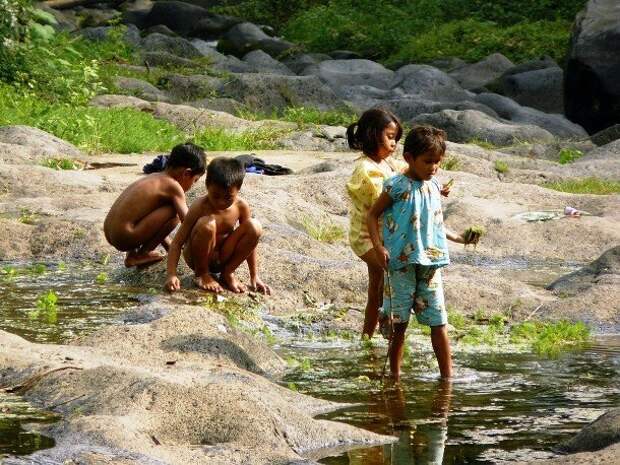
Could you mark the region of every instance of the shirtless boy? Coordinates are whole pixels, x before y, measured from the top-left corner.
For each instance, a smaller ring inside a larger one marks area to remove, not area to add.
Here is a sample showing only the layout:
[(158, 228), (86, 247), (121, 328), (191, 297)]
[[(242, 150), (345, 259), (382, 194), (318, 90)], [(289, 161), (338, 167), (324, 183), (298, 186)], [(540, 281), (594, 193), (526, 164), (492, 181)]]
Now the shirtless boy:
[(245, 292), (246, 288), (233, 273), (246, 260), (248, 264), (251, 287), (264, 294), (270, 294), (272, 290), (258, 277), (257, 252), (257, 245), (262, 232), (261, 224), (251, 217), (251, 211), (247, 202), (238, 196), (245, 174), (244, 166), (238, 160), (219, 157), (212, 160), (207, 169), (206, 184), (207, 194), (193, 202), (170, 247), (168, 259), (168, 274), (165, 287), (170, 292), (180, 289), (180, 282), (177, 276), (177, 267), (182, 249), (185, 260), (195, 274), (194, 282), (199, 288), (216, 293), (223, 291), (223, 287), (211, 273), (221, 273), (221, 283), (232, 292), (239, 293)]
[(188, 143), (175, 146), (167, 160), (164, 171), (148, 175), (136, 181), (124, 190), (112, 206), (104, 222), (104, 231), (107, 241), (117, 249), (126, 253), (125, 263), (126, 267), (143, 266), (160, 261), (165, 257), (154, 251), (160, 243), (167, 251), (171, 242), (168, 236), (172, 231), (185, 217), (188, 210), (185, 193), (205, 173), (206, 159), (204, 151), (194, 144)]

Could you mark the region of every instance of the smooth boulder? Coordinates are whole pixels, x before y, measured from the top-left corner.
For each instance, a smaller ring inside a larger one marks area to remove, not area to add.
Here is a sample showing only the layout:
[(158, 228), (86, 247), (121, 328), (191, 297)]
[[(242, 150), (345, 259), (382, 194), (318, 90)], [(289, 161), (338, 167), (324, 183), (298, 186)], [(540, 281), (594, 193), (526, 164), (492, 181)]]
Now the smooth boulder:
[(266, 111), (281, 110), (287, 107), (294, 107), (301, 106), (325, 110), (342, 107), (342, 103), (330, 88), (323, 84), (314, 76), (289, 76), (262, 74), (237, 74), (226, 80), (218, 90), (220, 95), (234, 98), (254, 110)]
[(620, 408), (615, 408), (607, 412), (598, 418), (593, 422), (587, 425), (575, 436), (565, 443), (561, 444), (560, 449), (565, 452), (572, 453), (587, 451), (596, 451), (604, 448), (616, 443), (620, 442)]
[(233, 55), (240, 58), (247, 54), (250, 51), (259, 49), (264, 51), (273, 57), (277, 57), (284, 52), (294, 47), (294, 44), (283, 40), (271, 37), (264, 32), (261, 28), (252, 23), (244, 22), (234, 26), (225, 33), (218, 43), (217, 50), (225, 54)]
[(523, 141), (551, 143), (554, 139), (553, 135), (544, 129), (530, 125), (512, 124), (498, 121), (490, 116), (475, 110), (458, 111), (454, 110), (444, 110), (437, 113), (420, 115), (412, 120), (412, 124), (426, 124), (444, 129), (447, 133), (448, 140), (461, 143), (466, 143), (475, 140), (485, 141), (498, 146), (506, 146)]
[(296, 74), (289, 69), (286, 65), (276, 60), (262, 50), (254, 50), (245, 55), (242, 60), (250, 66), (255, 72), (259, 73), (294, 76)]
[(587, 133), (583, 128), (567, 119), (561, 115), (545, 113), (536, 109), (522, 106), (509, 98), (497, 94), (487, 93), (481, 93), (475, 97), (474, 101), (492, 108), (500, 117), (516, 123), (536, 125), (563, 139), (582, 139), (587, 137)]
[(495, 53), (476, 63), (465, 65), (454, 70), (449, 73), (464, 89), (475, 89), (484, 87), (488, 83), (492, 81), (500, 76), (514, 65), (510, 60), (500, 53)]
[(323, 82), (333, 89), (337, 95), (342, 96), (343, 94), (342, 89), (350, 86), (361, 85), (371, 86), (380, 89), (390, 89), (394, 76), (394, 72), (375, 62), (363, 59), (352, 59), (348, 60), (329, 60), (323, 61), (304, 70), (301, 75), (315, 75)]
[(422, 99), (437, 101), (453, 101), (471, 100), (474, 94), (462, 89), (456, 80), (444, 72), (438, 69), (428, 65), (421, 65), (411, 64), (400, 68), (396, 71), (391, 87), (402, 92), (402, 94)]
[(616, 0), (590, 0), (583, 11), (578, 14), (573, 31), (567, 62), (564, 92), (566, 117), (581, 125), (591, 134), (602, 130), (620, 122), (620, 52), (620, 3)]
[(184, 58), (191, 59), (201, 57), (202, 55), (189, 41), (180, 37), (171, 37), (171, 36), (159, 33), (151, 33), (143, 39), (141, 45), (143, 50), (149, 52), (165, 52)]

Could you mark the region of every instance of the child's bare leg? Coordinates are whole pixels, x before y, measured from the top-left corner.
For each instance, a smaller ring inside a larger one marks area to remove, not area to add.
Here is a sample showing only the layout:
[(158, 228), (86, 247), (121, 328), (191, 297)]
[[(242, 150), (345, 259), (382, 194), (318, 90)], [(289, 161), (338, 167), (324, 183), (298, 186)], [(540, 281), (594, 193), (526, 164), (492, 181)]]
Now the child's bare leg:
[(366, 336), (371, 339), (376, 328), (379, 317), (379, 308), (381, 307), (383, 298), (383, 270), (379, 263), (373, 248), (370, 251), (360, 257), (367, 265), (369, 278), (368, 285), (368, 293), (362, 336)]
[(245, 292), (246, 288), (235, 276), (234, 272), (250, 255), (255, 249), (262, 234), (262, 227), (258, 221), (253, 218), (240, 224), (238, 228), (226, 238), (220, 249), (220, 260), (223, 266), (222, 279), (230, 291), (238, 293)]
[(200, 288), (209, 291), (218, 293), (223, 291), (222, 287), (211, 275), (209, 266), (214, 256), (217, 238), (217, 230), (215, 218), (208, 216), (199, 219), (192, 230), (187, 251), (189, 260), (186, 260), (193, 269), (195, 273), (194, 283)]
[(452, 377), (452, 364), (450, 344), (446, 325), (437, 326), (431, 327), (431, 339), (433, 348), (439, 365), (440, 373), (442, 378), (448, 378)]
[(158, 245), (162, 243), (172, 231), (178, 225), (179, 221), (176, 211), (173, 207), (165, 206), (154, 211), (141, 220), (133, 229), (131, 233), (134, 241), (141, 245), (133, 250), (128, 251), (126, 256), (125, 263), (127, 267), (148, 265), (162, 260), (164, 257), (160, 254), (154, 251)]
[(390, 350), (389, 354), (391, 375), (396, 382), (400, 379), (400, 371), (402, 360), (404, 354), (405, 336), (408, 323), (398, 323), (394, 324), (391, 344), (390, 345)]

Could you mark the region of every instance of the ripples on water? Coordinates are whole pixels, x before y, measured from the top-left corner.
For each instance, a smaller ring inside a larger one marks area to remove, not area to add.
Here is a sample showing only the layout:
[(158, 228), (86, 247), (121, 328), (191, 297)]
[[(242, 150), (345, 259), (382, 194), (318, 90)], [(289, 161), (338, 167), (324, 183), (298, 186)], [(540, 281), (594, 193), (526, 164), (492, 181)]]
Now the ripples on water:
[[(547, 359), (531, 354), (469, 354), (455, 349), (456, 380), (448, 384), (437, 381), (432, 352), (422, 344), (416, 344), (417, 352), (413, 351), (400, 385), (382, 388), (379, 380), (385, 351), (383, 347), (365, 351), (354, 343), (347, 349), (304, 350), (303, 355), (313, 361), (311, 372), (291, 374), (286, 380), (304, 393), (333, 401), (363, 404), (332, 413), (322, 418), (341, 421), (398, 438), (395, 444), (353, 450), (322, 459), (321, 463), (336, 465), (356, 465), (499, 464), (553, 457), (553, 447), (610, 408), (620, 405), (620, 337), (600, 338), (587, 349), (566, 353), (555, 359)], [(281, 347), (282, 353), (287, 354), (290, 349)]]

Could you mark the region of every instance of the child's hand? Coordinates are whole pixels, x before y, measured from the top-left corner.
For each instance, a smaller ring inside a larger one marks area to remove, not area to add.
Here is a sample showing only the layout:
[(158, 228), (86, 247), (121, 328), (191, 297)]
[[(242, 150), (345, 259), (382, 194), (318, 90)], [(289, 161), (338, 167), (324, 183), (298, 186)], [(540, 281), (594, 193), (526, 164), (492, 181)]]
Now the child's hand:
[(442, 185), (442, 189), (440, 191), (441, 195), (447, 197), (448, 197), (452, 186), (454, 181), (454, 179), (450, 179), (446, 184)]
[(473, 231), (469, 231), (461, 235), (461, 237), (463, 240), (463, 244), (467, 245), (472, 244), (477, 245), (481, 237), (481, 233), (480, 233)]
[(378, 248), (375, 248), (375, 252), (377, 256), (379, 262), (383, 268), (383, 269), (387, 269), (390, 256), (388, 250), (384, 247), (382, 246)]
[(271, 295), (271, 288), (266, 284), (260, 279), (260, 278), (256, 277), (251, 279), (251, 287), (256, 291), (265, 295)]
[(176, 275), (174, 276), (170, 276), (168, 277), (164, 286), (165, 290), (169, 292), (173, 292), (181, 289), (180, 281)]

